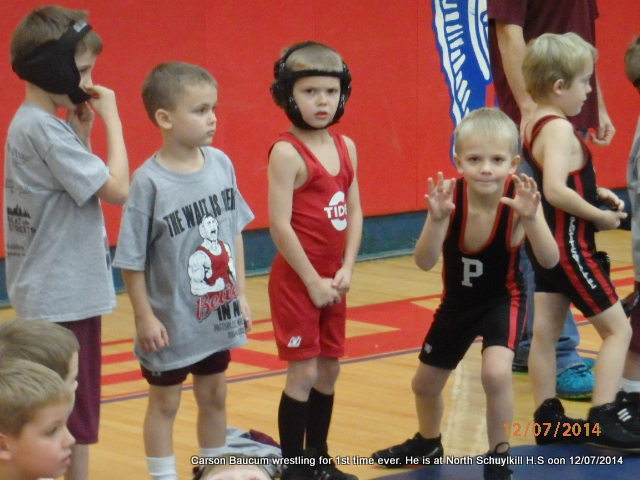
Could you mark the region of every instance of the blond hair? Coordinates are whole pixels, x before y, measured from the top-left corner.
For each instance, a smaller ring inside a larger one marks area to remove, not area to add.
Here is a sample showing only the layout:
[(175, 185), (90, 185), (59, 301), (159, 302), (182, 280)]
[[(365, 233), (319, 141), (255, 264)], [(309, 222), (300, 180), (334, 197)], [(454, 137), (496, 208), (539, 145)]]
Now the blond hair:
[[(75, 23), (81, 21), (87, 21), (88, 12), (79, 10), (73, 10), (54, 5), (50, 5), (34, 9), (21, 21), (13, 32), (10, 48), (11, 63), (17, 58), (27, 56), (44, 43), (57, 40)], [(89, 51), (96, 55), (101, 54), (103, 46), (102, 41), (96, 32), (91, 30), (76, 44), (76, 53), (82, 53)]]
[(457, 156), (462, 150), (464, 141), (469, 138), (480, 135), (490, 141), (497, 139), (503, 140), (508, 144), (509, 150), (515, 158), (520, 149), (519, 132), (514, 122), (503, 112), (496, 108), (490, 108), (484, 107), (469, 112), (461, 121), (454, 130), (454, 151)]
[(633, 42), (630, 44), (625, 53), (625, 71), (628, 78), (637, 88), (640, 88), (640, 36), (635, 38)]
[(0, 432), (7, 435), (18, 436), (25, 425), (32, 421), (42, 408), (62, 403), (73, 404), (74, 394), (66, 383), (52, 370), (44, 366), (31, 361), (19, 359), (3, 359), (0, 365)]
[(70, 361), (73, 355), (79, 351), (80, 345), (74, 333), (67, 329), (54, 323), (36, 320), (16, 320), (0, 323), (0, 361), (9, 358), (17, 358), (32, 361), (43, 365), (51, 369), (64, 379), (68, 376)]
[(157, 125), (155, 115), (158, 109), (170, 110), (174, 109), (181, 96), (184, 94), (186, 87), (203, 84), (211, 84), (217, 88), (217, 80), (206, 70), (199, 66), (183, 62), (167, 62), (158, 65), (149, 73), (142, 87), (142, 99), (148, 116), (153, 123)]
[(564, 80), (566, 88), (569, 88), (577, 75), (597, 59), (597, 49), (573, 32), (562, 34), (544, 34), (529, 42), (523, 62), (522, 69), (526, 90), (536, 102), (542, 99), (548, 94), (557, 80)]

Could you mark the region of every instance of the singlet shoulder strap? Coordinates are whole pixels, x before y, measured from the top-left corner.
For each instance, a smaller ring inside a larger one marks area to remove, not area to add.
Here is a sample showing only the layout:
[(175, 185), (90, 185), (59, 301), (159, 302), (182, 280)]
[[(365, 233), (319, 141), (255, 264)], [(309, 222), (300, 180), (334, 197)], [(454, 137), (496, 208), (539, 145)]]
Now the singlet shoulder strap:
[(535, 140), (543, 128), (549, 121), (557, 119), (566, 119), (558, 115), (546, 115), (537, 120), (532, 129), (531, 133), (531, 137), (527, 144), (530, 148), (532, 146)]

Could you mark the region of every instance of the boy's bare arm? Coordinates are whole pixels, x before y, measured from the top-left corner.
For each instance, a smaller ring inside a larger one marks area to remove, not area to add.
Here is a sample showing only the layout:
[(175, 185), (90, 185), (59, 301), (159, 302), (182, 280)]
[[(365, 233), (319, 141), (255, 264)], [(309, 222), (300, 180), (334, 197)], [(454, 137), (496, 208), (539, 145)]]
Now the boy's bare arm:
[(127, 292), (133, 306), (137, 336), (139, 342), (143, 350), (153, 352), (169, 345), (169, 341), (168, 334), (165, 327), (156, 317), (149, 303), (144, 272), (123, 269), (122, 273)]
[(455, 208), (453, 200), (453, 194), (455, 186), (455, 179), (445, 180), (442, 172), (438, 172), (437, 181), (435, 181), (430, 177), (428, 180), (428, 192), (425, 196), (429, 212), (421, 233), (416, 243), (414, 254), (414, 259), (417, 266), (423, 270), (428, 271), (436, 264), (439, 258), (449, 225), (450, 217)]
[(105, 125), (107, 140), (107, 148), (108, 154), (107, 163), (109, 170), (109, 177), (106, 182), (96, 193), (99, 198), (111, 204), (120, 205), (124, 204), (128, 196), (129, 188), (129, 170), (128, 159), (121, 122), (116, 105), (115, 92), (105, 87), (95, 85), (86, 89), (93, 97), (90, 101), (91, 106), (102, 119)]
[(278, 250), (304, 283), (314, 304), (318, 307), (340, 302), (340, 294), (332, 285), (332, 279), (321, 277), (310, 262), (291, 224), (293, 193), (297, 173), (301, 166), (302, 160), (291, 150), (281, 143), (277, 143), (272, 150), (269, 161), (268, 175), (269, 179), (269, 191), (268, 198), (271, 236)]
[(236, 282), (238, 298), (242, 315), (245, 325), (246, 332), (250, 331), (252, 327), (252, 318), (251, 311), (246, 292), (245, 261), (243, 239), (242, 234), (238, 234), (235, 241), (236, 251), (235, 265), (236, 271)]
[(342, 266), (334, 278), (333, 286), (340, 291), (341, 294), (346, 294), (350, 287), (354, 269), (361, 242), (363, 223), (363, 216), (359, 191), (359, 185), (357, 177), (357, 154), (355, 145), (351, 139), (345, 137), (351, 160), (354, 171), (354, 177), (347, 194), (347, 208), (348, 216), (345, 252)]
[(573, 189), (569, 188), (566, 184), (570, 172), (580, 167), (571, 163), (575, 136), (572, 125), (567, 121), (553, 120), (543, 128), (534, 145), (534, 157), (542, 159), (543, 166), (543, 192), (548, 202), (556, 208), (594, 223), (599, 230), (607, 230), (617, 228), (621, 220), (627, 217), (625, 212), (612, 210), (602, 210), (587, 201)]

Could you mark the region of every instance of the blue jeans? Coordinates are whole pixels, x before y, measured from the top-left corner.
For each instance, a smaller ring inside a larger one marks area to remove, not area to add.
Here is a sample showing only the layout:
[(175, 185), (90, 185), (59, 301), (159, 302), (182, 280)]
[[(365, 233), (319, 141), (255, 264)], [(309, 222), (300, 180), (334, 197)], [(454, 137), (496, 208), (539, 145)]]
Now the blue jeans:
[[(523, 246), (520, 253), (520, 263), (523, 274), (527, 299), (527, 313), (525, 330), (522, 337), (517, 346), (513, 364), (526, 366), (528, 362), (528, 358), (533, 332), (534, 303), (533, 299), (535, 290), (535, 282), (533, 269)], [(568, 368), (584, 363), (576, 349), (579, 344), (580, 340), (579, 332), (572, 313), (568, 311), (563, 330), (556, 347), (557, 372), (560, 373)]]

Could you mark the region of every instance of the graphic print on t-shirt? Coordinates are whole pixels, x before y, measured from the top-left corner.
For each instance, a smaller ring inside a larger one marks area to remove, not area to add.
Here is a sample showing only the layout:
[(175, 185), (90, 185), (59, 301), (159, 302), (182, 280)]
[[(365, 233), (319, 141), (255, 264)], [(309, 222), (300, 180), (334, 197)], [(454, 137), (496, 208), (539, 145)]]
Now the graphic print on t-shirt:
[(233, 258), (229, 246), (218, 239), (218, 222), (216, 218), (207, 214), (202, 220), (198, 228), (203, 241), (189, 258), (188, 263), (188, 271), (190, 282), (191, 293), (198, 298), (196, 304), (197, 319), (202, 321), (209, 316), (211, 312), (234, 299), (237, 295), (236, 276)]

